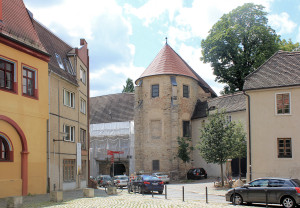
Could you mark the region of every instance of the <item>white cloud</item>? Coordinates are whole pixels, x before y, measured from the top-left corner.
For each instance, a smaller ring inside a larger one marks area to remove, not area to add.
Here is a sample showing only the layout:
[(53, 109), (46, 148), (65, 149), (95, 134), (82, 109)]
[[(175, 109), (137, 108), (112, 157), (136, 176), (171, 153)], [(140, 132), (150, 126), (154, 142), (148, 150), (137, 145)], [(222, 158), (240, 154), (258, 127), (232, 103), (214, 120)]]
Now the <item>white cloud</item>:
[(288, 16), (290, 15), (285, 12), (280, 13), (282, 14), (278, 14), (270, 15), (268, 16), (269, 22), (269, 23), (273, 29), (275, 29), (276, 32), (281, 35), (286, 34), (292, 33), (295, 28), (296, 28), (297, 24), (288, 18), (291, 18)]
[(125, 4), (125, 9), (128, 14), (132, 14), (139, 18), (144, 20), (144, 25), (147, 26), (151, 23), (152, 23), (156, 20), (163, 14), (166, 12), (168, 12), (170, 22), (171, 20), (172, 22), (175, 15), (175, 14), (182, 6), (182, 0), (148, 0), (144, 5), (139, 8), (135, 8), (129, 4)]

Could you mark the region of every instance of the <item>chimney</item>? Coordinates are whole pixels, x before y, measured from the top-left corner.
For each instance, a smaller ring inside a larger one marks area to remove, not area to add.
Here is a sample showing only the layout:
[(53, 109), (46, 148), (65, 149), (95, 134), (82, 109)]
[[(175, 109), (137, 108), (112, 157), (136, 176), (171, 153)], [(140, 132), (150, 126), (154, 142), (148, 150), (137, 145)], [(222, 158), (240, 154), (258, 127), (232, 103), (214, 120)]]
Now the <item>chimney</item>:
[[(87, 43), (85, 39), (80, 39), (80, 46), (87, 45)], [(0, 0), (0, 1), (1, 1), (2, 0)]]

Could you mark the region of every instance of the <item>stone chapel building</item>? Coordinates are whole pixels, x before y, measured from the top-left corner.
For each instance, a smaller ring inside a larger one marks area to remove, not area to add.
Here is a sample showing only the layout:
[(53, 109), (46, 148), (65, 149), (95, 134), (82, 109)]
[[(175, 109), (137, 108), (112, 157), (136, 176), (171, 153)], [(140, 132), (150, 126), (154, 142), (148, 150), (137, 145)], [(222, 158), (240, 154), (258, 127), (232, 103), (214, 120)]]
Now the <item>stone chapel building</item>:
[[(134, 117), (135, 129), (135, 172), (151, 173), (156, 172), (170, 172), (173, 178), (181, 172), (184, 173), (184, 164), (177, 156), (178, 146), (177, 137), (191, 137), (191, 119), (198, 99), (203, 102), (210, 98), (217, 97), (216, 93), (212, 89), (175, 51), (166, 43), (149, 66), (135, 82), (136, 86), (135, 91), (135, 113)], [(187, 168), (192, 165), (187, 165)]]

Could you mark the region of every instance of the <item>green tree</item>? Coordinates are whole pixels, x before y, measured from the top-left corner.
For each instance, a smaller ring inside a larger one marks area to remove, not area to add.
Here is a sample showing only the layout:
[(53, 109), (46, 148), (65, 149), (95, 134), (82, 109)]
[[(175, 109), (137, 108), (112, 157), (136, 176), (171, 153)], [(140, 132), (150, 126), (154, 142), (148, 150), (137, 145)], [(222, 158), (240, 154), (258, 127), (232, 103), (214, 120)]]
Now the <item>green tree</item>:
[(233, 136), (232, 136), (234, 140), (233, 147), (233, 151), (232, 158), (238, 158), (239, 160), (239, 177), (241, 180), (241, 159), (246, 157), (247, 153), (247, 149), (246, 134), (244, 130), (243, 126), (240, 122), (238, 123), (234, 123), (234, 129)]
[(267, 13), (263, 11), (264, 7), (260, 5), (256, 5), (252, 3), (247, 3), (242, 6), (238, 7), (227, 14), (223, 15), (219, 21), (212, 27), (207, 38), (201, 41), (202, 53), (201, 60), (205, 63), (211, 63), (217, 81), (228, 85), (224, 88), (224, 93), (228, 93), (242, 90), (245, 77), (264, 62), (279, 49), (279, 37), (271, 27), (267, 25), (268, 21), (266, 17)]
[(178, 151), (177, 156), (184, 162), (185, 166), (185, 174), (186, 172), (186, 163), (190, 161), (191, 158), (190, 157), (191, 151), (194, 149), (192, 148), (194, 147), (190, 146), (191, 140), (191, 138), (187, 137), (179, 137), (177, 138), (178, 146)]
[(280, 40), (279, 47), (279, 49), (285, 51), (298, 51), (299, 49), (299, 42), (295, 43), (292, 42), (290, 38), (289, 41), (286, 41), (284, 38), (281, 42)]
[(229, 159), (233, 158), (235, 148), (234, 144), (235, 140), (234, 133), (234, 123), (226, 121), (225, 114), (226, 113), (217, 111), (208, 117), (209, 122), (205, 124), (203, 129), (201, 131), (200, 141), (197, 147), (200, 151), (200, 155), (204, 158), (204, 160), (208, 163), (220, 164), (222, 186), (224, 186), (223, 168), (223, 164)]
[(134, 92), (134, 87), (133, 80), (129, 78), (126, 80), (126, 86), (123, 85), (123, 89), (122, 93), (127, 92)]

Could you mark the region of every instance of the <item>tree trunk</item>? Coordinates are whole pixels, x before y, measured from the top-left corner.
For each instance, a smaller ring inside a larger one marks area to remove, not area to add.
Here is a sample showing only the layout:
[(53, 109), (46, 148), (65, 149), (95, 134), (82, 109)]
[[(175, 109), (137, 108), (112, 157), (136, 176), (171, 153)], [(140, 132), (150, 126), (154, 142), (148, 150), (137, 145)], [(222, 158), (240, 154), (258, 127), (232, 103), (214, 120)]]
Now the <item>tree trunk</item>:
[(222, 187), (224, 187), (224, 183), (223, 170), (223, 163), (221, 163), (221, 183)]
[(241, 158), (239, 156), (239, 178), (241, 181)]
[(185, 170), (184, 174), (185, 172), (185, 177), (187, 181), (186, 167), (186, 163), (188, 162), (185, 162)]

